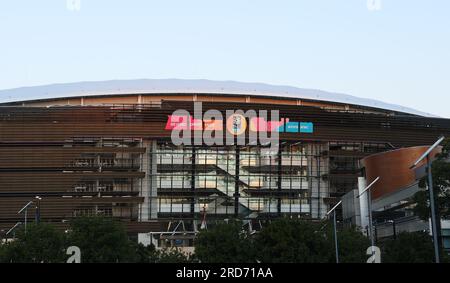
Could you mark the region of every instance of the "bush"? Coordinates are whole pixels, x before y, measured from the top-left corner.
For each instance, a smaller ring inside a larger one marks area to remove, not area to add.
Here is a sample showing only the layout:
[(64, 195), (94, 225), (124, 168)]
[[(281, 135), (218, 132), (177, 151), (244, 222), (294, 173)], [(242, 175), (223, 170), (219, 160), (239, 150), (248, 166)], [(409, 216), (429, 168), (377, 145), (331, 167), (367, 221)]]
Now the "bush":
[(409, 233), (403, 232), (397, 235), (397, 239), (390, 239), (382, 244), (382, 262), (389, 263), (430, 263), (434, 262), (434, 250), (431, 236), (424, 232)]
[(284, 219), (274, 221), (263, 228), (256, 238), (255, 242), (258, 260), (264, 263), (311, 263), (330, 262), (330, 251), (334, 251), (331, 240), (327, 236), (325, 232), (320, 230), (321, 226), (317, 223), (296, 220)]
[(218, 224), (212, 229), (201, 231), (195, 241), (195, 255), (198, 260), (204, 263), (252, 263), (256, 262), (254, 255), (252, 240), (250, 239), (250, 235), (242, 230), (242, 222), (238, 221), (234, 221), (227, 223), (222, 223)]
[(71, 246), (78, 246), (81, 251), (81, 259), (83, 263), (103, 263), (126, 262), (132, 262), (136, 261), (136, 246), (129, 240), (125, 229), (120, 222), (118, 222), (111, 218), (101, 217), (81, 217), (73, 220), (70, 224), (70, 229), (68, 235), (68, 244)]
[(0, 260), (2, 262), (27, 263), (60, 263), (65, 262), (66, 257), (65, 250), (65, 238), (64, 233), (56, 229), (51, 225), (43, 223), (41, 224), (28, 224), (26, 234), (24, 228), (18, 230), (17, 237), (13, 242), (2, 244)]

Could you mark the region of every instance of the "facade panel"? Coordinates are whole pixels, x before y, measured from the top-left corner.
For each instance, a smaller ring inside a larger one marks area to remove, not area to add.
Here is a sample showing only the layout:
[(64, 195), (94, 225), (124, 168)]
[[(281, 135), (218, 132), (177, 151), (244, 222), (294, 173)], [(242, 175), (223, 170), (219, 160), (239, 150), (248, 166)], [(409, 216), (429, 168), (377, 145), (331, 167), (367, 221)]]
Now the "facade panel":
[[(269, 150), (267, 145), (259, 142), (253, 143), (246, 138), (243, 144), (209, 146), (204, 143), (193, 145), (175, 145), (171, 139), (172, 130), (166, 128), (168, 120), (175, 110), (182, 108), (193, 115), (197, 97), (190, 95), (166, 96), (162, 94), (155, 96), (144, 95), (102, 99), (90, 98), (75, 106), (55, 106), (63, 100), (54, 101), (28, 102), (23, 106), (16, 105), (0, 106), (0, 230), (9, 229), (24, 216), (16, 214), (22, 206), (37, 196), (42, 198), (40, 205), (42, 220), (64, 226), (71, 218), (81, 215), (101, 214), (121, 219), (133, 233), (156, 231), (170, 227), (171, 223), (182, 220), (193, 230), (198, 230), (201, 220), (213, 221), (238, 217), (252, 223), (278, 217), (291, 217), (317, 220), (323, 218), (328, 209), (346, 193), (358, 188), (357, 178), (365, 175), (359, 160), (369, 155), (409, 146), (429, 145), (440, 135), (450, 133), (450, 120), (424, 117), (376, 109), (310, 101), (299, 103), (295, 100), (284, 103), (266, 98), (253, 98), (230, 96), (217, 102), (220, 97), (211, 98), (203, 97), (202, 114), (209, 110), (217, 110), (225, 118), (227, 110), (279, 111), (279, 117), (299, 126), (280, 129), (279, 148), (275, 151)], [(224, 136), (227, 126), (225, 119), (219, 122), (224, 130), (218, 133)], [(243, 133), (248, 137), (252, 127), (247, 127)], [(159, 102), (143, 104), (158, 97)], [(70, 104), (76, 103), (77, 98), (70, 98)]]

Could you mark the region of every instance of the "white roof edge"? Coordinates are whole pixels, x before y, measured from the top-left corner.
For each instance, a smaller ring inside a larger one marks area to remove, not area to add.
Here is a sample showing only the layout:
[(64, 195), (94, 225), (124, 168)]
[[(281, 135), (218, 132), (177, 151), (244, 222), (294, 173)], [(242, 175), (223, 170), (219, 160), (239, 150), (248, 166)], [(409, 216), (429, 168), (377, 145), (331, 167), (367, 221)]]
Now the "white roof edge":
[(62, 98), (86, 96), (116, 95), (133, 94), (154, 94), (187, 93), (227, 94), (261, 96), (266, 96), (286, 98), (306, 99), (349, 104), (382, 109), (428, 117), (439, 117), (432, 114), (423, 112), (410, 108), (366, 98), (361, 98), (345, 94), (335, 93), (311, 89), (305, 89), (288, 86), (271, 85), (260, 83), (247, 83), (232, 81), (195, 80), (173, 79), (139, 79), (137, 80), (119, 80), (84, 82), (56, 84), (40, 86), (26, 87), (4, 90), (0, 90), (0, 104), (5, 103)]

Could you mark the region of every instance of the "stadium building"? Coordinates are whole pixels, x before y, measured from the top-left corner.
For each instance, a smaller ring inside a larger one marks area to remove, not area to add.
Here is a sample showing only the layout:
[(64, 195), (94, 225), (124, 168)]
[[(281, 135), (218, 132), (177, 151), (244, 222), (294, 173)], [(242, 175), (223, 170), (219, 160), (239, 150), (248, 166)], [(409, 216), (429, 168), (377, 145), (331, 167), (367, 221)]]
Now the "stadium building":
[[(24, 212), (18, 213), (28, 202), (33, 201), (27, 210), (28, 215), (64, 228), (71, 218), (83, 215), (106, 215), (122, 220), (130, 234), (153, 232), (163, 238), (164, 232), (179, 231), (195, 232), (203, 225), (222, 219), (242, 218), (254, 229), (268, 219), (285, 216), (316, 220), (324, 217), (329, 208), (349, 192), (358, 188), (358, 177), (366, 177), (367, 165), (360, 161), (371, 155), (411, 147), (431, 145), (440, 135), (450, 135), (450, 120), (396, 105), (340, 94), (284, 86), (200, 80), (134, 80), (79, 83), (32, 87), (0, 91), (0, 229), (3, 234), (16, 224), (24, 221)], [(205, 144), (203, 140), (180, 144), (173, 142), (174, 129), (191, 131), (193, 141), (196, 134), (214, 133), (214, 137), (232, 136), (234, 143)], [(275, 151), (265, 142), (250, 139), (252, 133), (278, 137), (279, 142)], [(397, 188), (387, 180), (383, 184), (383, 195)], [(205, 119), (209, 110), (221, 114), (223, 118)], [(194, 111), (201, 101), (200, 117), (195, 116)], [(240, 109), (243, 114), (226, 114)], [(247, 116), (253, 110), (257, 116)], [(373, 197), (382, 197), (379, 191)]]

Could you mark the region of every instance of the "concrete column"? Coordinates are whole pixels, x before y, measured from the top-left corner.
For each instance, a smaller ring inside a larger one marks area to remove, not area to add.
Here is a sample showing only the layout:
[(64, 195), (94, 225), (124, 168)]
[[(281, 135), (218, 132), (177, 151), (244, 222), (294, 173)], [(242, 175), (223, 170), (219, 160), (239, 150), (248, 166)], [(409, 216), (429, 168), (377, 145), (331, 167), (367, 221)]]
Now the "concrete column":
[(140, 169), (145, 173), (145, 177), (142, 182), (141, 197), (144, 197), (144, 202), (141, 207), (140, 221), (148, 221), (153, 219), (157, 219), (158, 206), (157, 195), (157, 142), (153, 140), (151, 141), (143, 141), (143, 145), (146, 149), (146, 152), (143, 156), (142, 168)]
[(325, 156), (321, 156), (321, 153), (329, 147), (325, 144), (307, 144), (308, 168), (308, 175), (310, 176), (311, 200), (311, 217), (317, 219), (322, 219), (326, 214), (328, 210), (328, 206), (324, 203), (324, 198), (329, 196), (329, 180), (324, 180), (321, 176), (329, 173), (329, 165), (328, 167), (329, 159)]
[[(361, 222), (361, 228), (364, 234), (367, 234), (367, 230), (366, 227), (368, 227), (369, 223), (368, 206), (368, 202), (367, 197), (369, 196), (365, 193), (366, 194), (361, 195), (359, 199), (359, 206)], [(363, 191), (367, 186), (367, 182), (365, 178), (363, 177), (359, 177), (358, 180), (358, 194), (361, 194)]]

